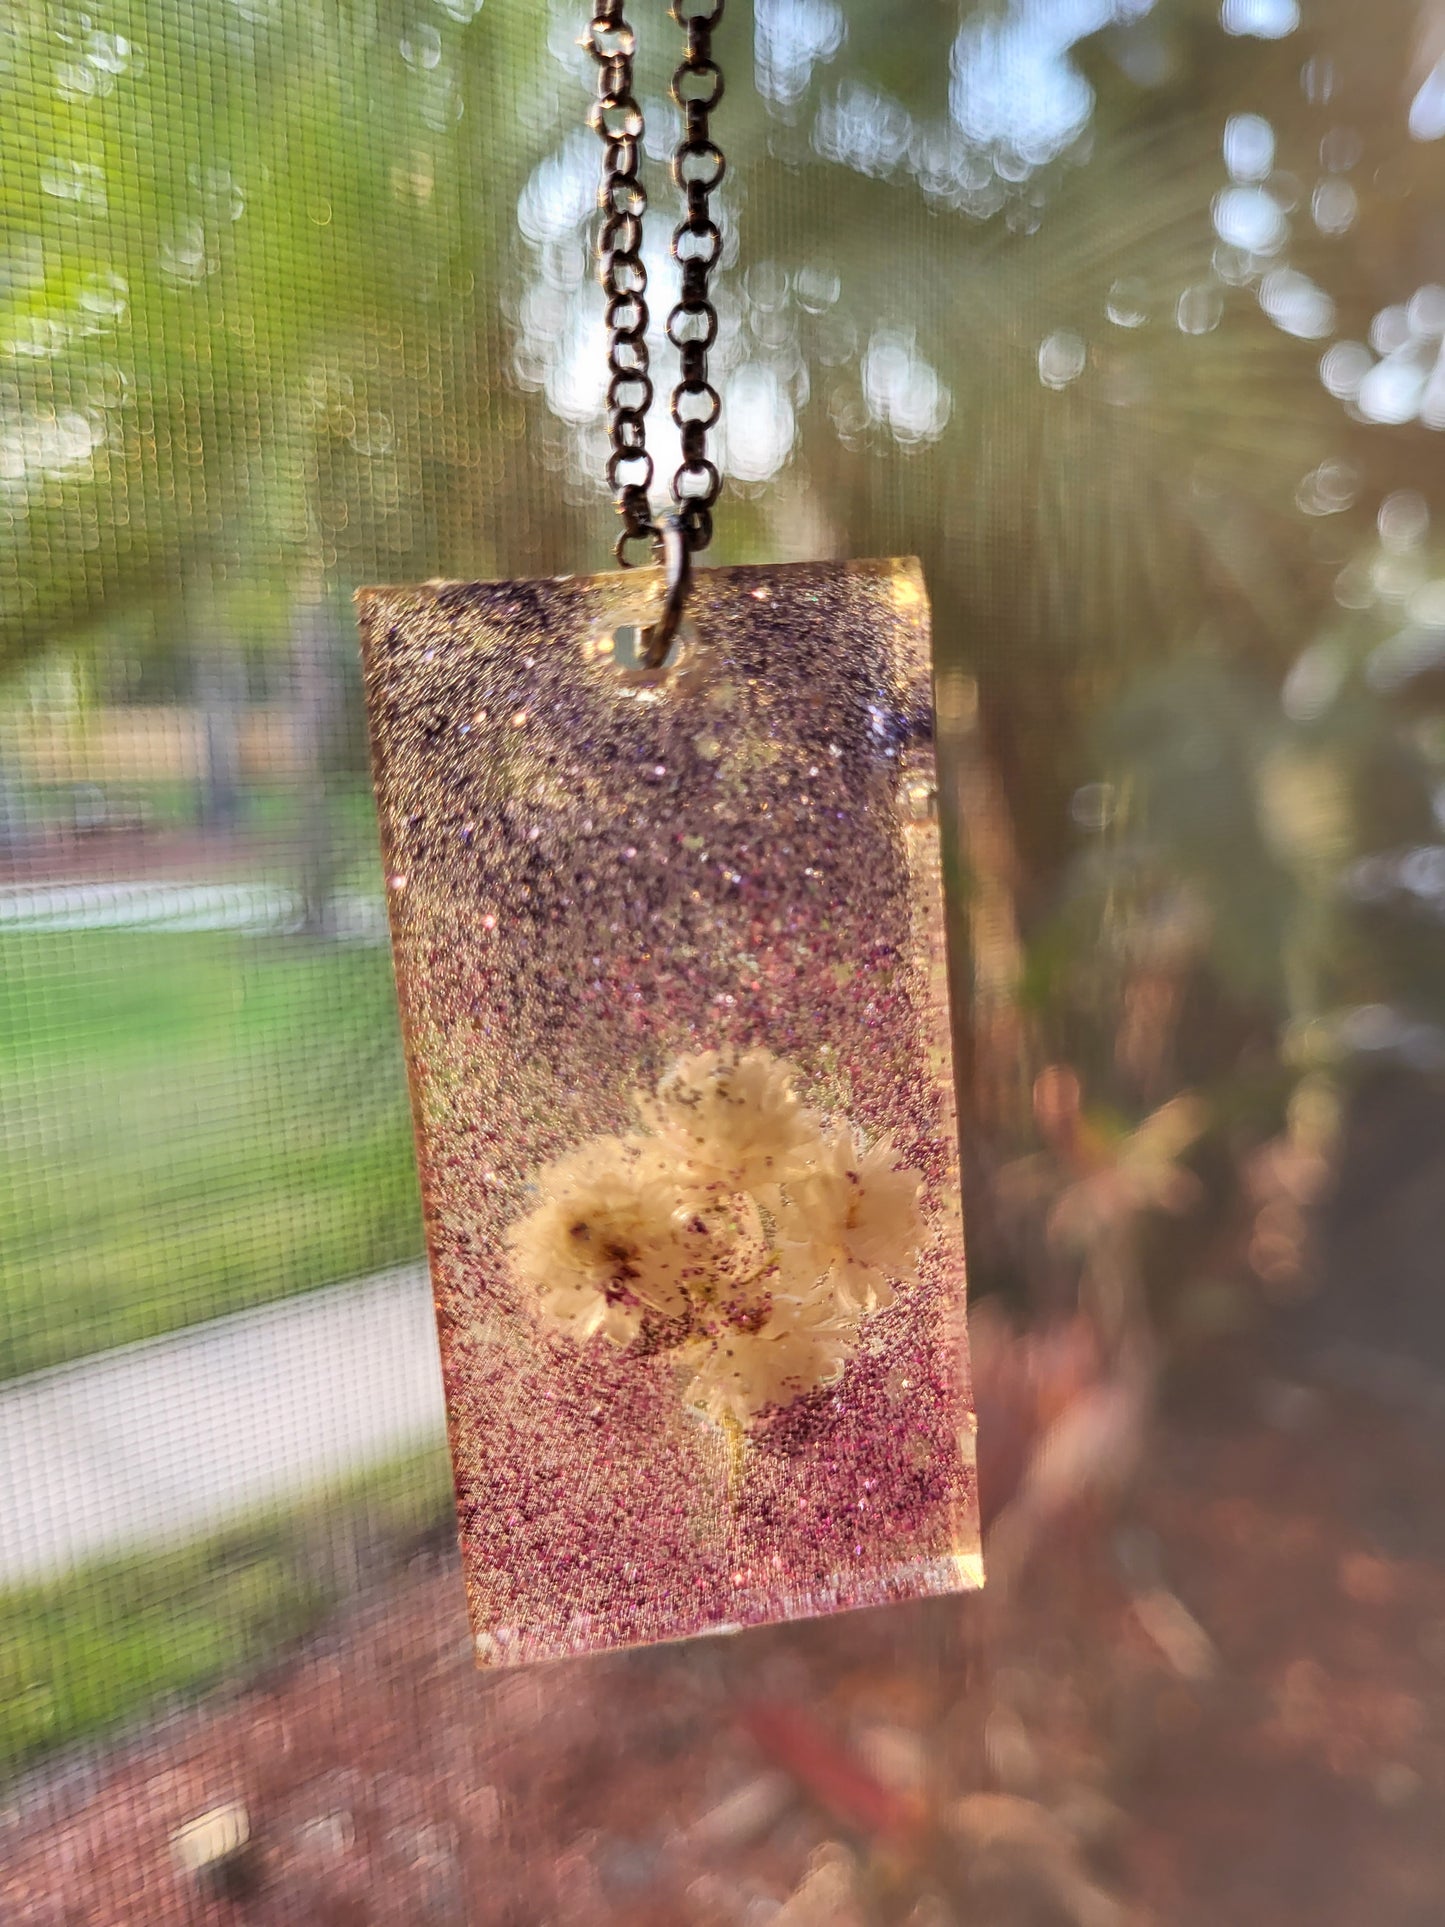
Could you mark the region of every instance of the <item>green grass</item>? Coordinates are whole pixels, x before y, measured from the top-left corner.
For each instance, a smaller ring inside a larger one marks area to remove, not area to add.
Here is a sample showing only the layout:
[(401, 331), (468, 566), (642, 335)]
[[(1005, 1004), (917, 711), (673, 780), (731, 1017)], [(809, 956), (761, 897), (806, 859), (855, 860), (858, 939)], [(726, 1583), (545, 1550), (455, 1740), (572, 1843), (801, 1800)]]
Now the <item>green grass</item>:
[(386, 1466), (293, 1508), (267, 1510), (195, 1544), (91, 1565), (53, 1581), (0, 1595), (0, 1780), (63, 1746), (103, 1734), (176, 1696), (190, 1696), (261, 1663), (313, 1629), (356, 1586), (358, 1570), (380, 1578), (412, 1554), (420, 1540), (446, 1528), (451, 1517), (451, 1485), (445, 1450), (438, 1447)]
[(385, 948), (237, 936), (109, 932), (9, 933), (0, 942), (0, 1380), (384, 1266), (421, 1251), (420, 1215), (388, 957)]

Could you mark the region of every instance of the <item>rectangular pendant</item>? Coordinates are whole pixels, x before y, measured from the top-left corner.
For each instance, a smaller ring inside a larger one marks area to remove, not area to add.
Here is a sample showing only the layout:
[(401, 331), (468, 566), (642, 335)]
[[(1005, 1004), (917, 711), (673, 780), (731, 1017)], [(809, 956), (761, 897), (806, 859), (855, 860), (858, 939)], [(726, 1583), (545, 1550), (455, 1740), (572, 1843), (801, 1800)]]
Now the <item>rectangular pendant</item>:
[(698, 571), (675, 660), (657, 673), (621, 667), (617, 635), (655, 615), (661, 591), (655, 571), (545, 581), (364, 590), (358, 598), (392, 934), (414, 1104), (468, 1594), (478, 1654), (489, 1665), (552, 1658), (965, 1589), (981, 1583), (934, 749), (928, 605), (917, 563), (888, 561)]

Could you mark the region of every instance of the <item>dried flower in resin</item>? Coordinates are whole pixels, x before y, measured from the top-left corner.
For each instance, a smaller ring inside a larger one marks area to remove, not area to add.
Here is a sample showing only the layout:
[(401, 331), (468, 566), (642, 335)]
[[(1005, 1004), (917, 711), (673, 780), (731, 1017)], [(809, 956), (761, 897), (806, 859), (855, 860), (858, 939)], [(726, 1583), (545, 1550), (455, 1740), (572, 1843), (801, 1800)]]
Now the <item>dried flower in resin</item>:
[(699, 1267), (698, 1251), (707, 1238), (680, 1221), (680, 1193), (649, 1145), (637, 1140), (601, 1136), (543, 1169), (538, 1180), (543, 1202), (511, 1228), (508, 1243), (518, 1272), (530, 1282), (544, 1317), (582, 1340), (600, 1331), (614, 1342), (626, 1344), (637, 1335), (648, 1312), (668, 1319), (688, 1311), (688, 1274)]
[(679, 1360), (690, 1374), (684, 1385), (684, 1400), (716, 1419), (749, 1423), (768, 1410), (785, 1407), (801, 1395), (830, 1385), (839, 1378), (859, 1335), (859, 1318), (838, 1311), (820, 1299), (813, 1302), (777, 1296), (755, 1328), (723, 1326), (712, 1340), (686, 1347)]
[(868, 1147), (850, 1127), (832, 1131), (795, 1094), (793, 1067), (762, 1048), (735, 1055), (712, 1051), (679, 1059), (637, 1106), (644, 1131), (591, 1140), (539, 1172), (540, 1204), (514, 1225), (507, 1240), (515, 1268), (544, 1319), (582, 1341), (597, 1334), (622, 1347), (646, 1335), (650, 1350), (674, 1353), (683, 1401), (722, 1421), (745, 1424), (837, 1380), (869, 1314), (889, 1304), (896, 1285), (912, 1278), (921, 1231), (918, 1173), (898, 1169), (889, 1139)]
[(850, 1129), (841, 1130), (788, 1186), (788, 1202), (781, 1216), (783, 1264), (788, 1277), (816, 1277), (820, 1270), (839, 1305), (867, 1314), (892, 1301), (894, 1284), (911, 1277), (921, 1228), (918, 1173), (895, 1169), (895, 1152), (888, 1137), (866, 1148)]
[(659, 1082), (655, 1097), (639, 1097), (638, 1108), (644, 1122), (654, 1131), (665, 1154), (675, 1159), (679, 1174), (702, 1186), (718, 1184), (745, 1191), (779, 1181), (796, 1153), (812, 1146), (818, 1138), (818, 1120), (800, 1104), (793, 1087), (793, 1067), (764, 1049), (754, 1049), (734, 1058), (715, 1051), (680, 1059)]

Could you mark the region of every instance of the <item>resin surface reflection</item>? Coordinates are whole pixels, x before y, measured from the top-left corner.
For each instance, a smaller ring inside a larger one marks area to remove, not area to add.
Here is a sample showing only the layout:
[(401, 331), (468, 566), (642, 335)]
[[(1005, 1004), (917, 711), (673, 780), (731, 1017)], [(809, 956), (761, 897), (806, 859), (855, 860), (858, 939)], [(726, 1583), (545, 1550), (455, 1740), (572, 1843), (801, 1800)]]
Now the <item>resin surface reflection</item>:
[(418, 1128), (467, 1580), (479, 1655), (494, 1663), (594, 1650), (964, 1588), (979, 1582), (956, 1142), (936, 806), (927, 604), (916, 564), (886, 562), (700, 572), (690, 605), (695, 632), (669, 670), (646, 677), (619, 668), (613, 637), (656, 606), (650, 575), (367, 591), (361, 599), (368, 696), (396, 959)]

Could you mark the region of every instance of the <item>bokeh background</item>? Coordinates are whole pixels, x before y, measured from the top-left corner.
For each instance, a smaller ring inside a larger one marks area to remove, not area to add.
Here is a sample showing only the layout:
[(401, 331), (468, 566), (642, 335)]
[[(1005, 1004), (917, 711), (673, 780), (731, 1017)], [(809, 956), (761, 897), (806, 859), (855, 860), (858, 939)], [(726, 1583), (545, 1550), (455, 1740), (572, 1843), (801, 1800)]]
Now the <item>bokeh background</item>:
[[(15, 1921), (896, 1922), (1437, 1923), (1445, 1908), (1445, 667), (1445, 7), (1428, 0), (730, 0), (721, 30), (723, 498), (714, 561), (918, 553), (951, 688), (968, 1213), (989, 1597), (482, 1681), (469, 1669), (349, 605), (360, 582), (594, 570), (608, 557), (602, 307), (590, 260), (597, 163), (582, 5), (544, 0), (12, 0), (0, 25), (0, 1850), (0, 1911)], [(677, 31), (659, 0), (634, 0), (653, 192), (653, 313), (666, 313)]]

